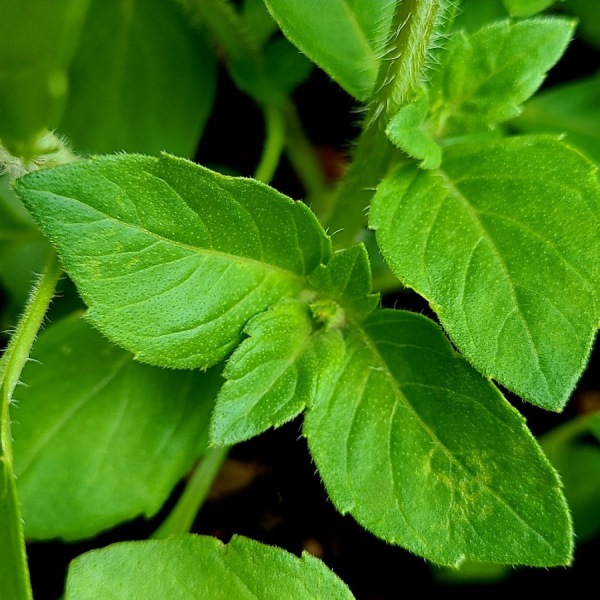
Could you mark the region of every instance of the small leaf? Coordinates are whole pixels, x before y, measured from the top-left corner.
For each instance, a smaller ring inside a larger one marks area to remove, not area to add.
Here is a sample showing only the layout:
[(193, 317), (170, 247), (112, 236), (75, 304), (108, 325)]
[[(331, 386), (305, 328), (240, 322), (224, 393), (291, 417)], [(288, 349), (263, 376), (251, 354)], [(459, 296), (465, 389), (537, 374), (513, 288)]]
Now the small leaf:
[(343, 364), (331, 396), (311, 406), (305, 418), (305, 433), (313, 456), (332, 501), (342, 513), (350, 512), (361, 525), (390, 543), (396, 543), (438, 564), (457, 565), (464, 560), (545, 566), (567, 564), (571, 561), (572, 534), (568, 510), (561, 492), (559, 479), (526, 427), (522, 416), (503, 399), (497, 389), (455, 353), (437, 325), (424, 317), (403, 311), (381, 310), (348, 333)]
[(84, 153), (109, 153), (117, 151), (137, 152), (158, 155), (162, 150), (192, 158), (213, 104), (216, 84), (216, 60), (207, 42), (191, 29), (174, 2), (135, 0), (127, 2), (92, 0), (77, 52), (69, 73), (72, 84), (64, 117), (58, 130), (67, 135), (77, 151)]
[(575, 145), (590, 155), (596, 162), (600, 164), (600, 73), (591, 78), (553, 87), (546, 91), (538, 94), (524, 105), (523, 111), (516, 120), (511, 121), (511, 125), (524, 132), (533, 133), (548, 133), (564, 135), (566, 141)]
[(305, 276), (330, 257), (330, 240), (308, 208), (251, 179), (225, 177), (182, 159), (163, 154), (160, 159), (135, 155), (121, 155), (40, 171), (18, 180), (16, 188), (45, 234), (57, 245), (67, 272), (75, 282), (90, 310), (88, 315), (93, 324), (115, 342), (134, 353), (139, 360), (161, 366), (180, 368), (205, 368), (219, 362), (238, 344), (241, 331), (248, 320), (284, 297), (296, 295), (305, 285)]
[(0, 118), (0, 139), (14, 154), (27, 156), (39, 135), (47, 128), (55, 127), (61, 115), (69, 84), (67, 72), (88, 6), (88, 0), (54, 0), (51, 5), (45, 0), (29, 0), (25, 2), (10, 0), (2, 3), (2, 16), (0, 20)]
[(38, 539), (60, 537), (67, 540), (86, 538), (139, 515), (152, 516), (160, 509), (176, 484), (206, 447), (210, 414), (216, 394), (222, 382), (217, 372), (175, 372), (136, 363), (131, 355), (111, 344), (79, 317), (75, 316), (58, 322), (40, 335), (22, 377), (25, 384), (14, 392), (17, 404), (13, 411), (15, 470), (27, 537)]
[(385, 40), (388, 34), (395, 5), (393, 0), (333, 0), (312, 3), (309, 11), (304, 0), (265, 0), (266, 5), (288, 39), (318, 65), (322, 68), (350, 94), (359, 100), (367, 100), (374, 87)]
[(330, 262), (326, 265), (320, 265), (309, 277), (309, 283), (326, 296), (340, 304), (354, 318), (360, 321), (368, 316), (377, 306), (379, 302), (379, 294), (371, 294), (372, 288), (371, 273), (368, 256), (364, 245), (360, 244), (335, 254)]
[(213, 417), (211, 437), (216, 445), (230, 445), (255, 436), (272, 426), (277, 427), (292, 419), (314, 400), (334, 376), (343, 354), (343, 343), (339, 331), (313, 331), (315, 324), (305, 303), (298, 301), (284, 301), (253, 318), (245, 328), (248, 338), (241, 343), (229, 360), (223, 374), (227, 380), (219, 394)]
[(535, 404), (551, 410), (562, 410), (585, 366), (599, 320), (598, 297), (600, 286), (600, 222), (600, 194), (594, 165), (555, 137), (532, 136), (451, 145), (445, 148), (442, 170), (425, 172), (413, 166), (403, 166), (381, 183), (374, 199), (370, 219), (383, 254), (394, 273), (405, 284), (425, 296), (458, 348), (480, 371)]
[(420, 167), (426, 169), (434, 169), (439, 167), (441, 162), (441, 149), (426, 128), (425, 122), (428, 116), (429, 104), (427, 97), (423, 95), (416, 101), (401, 108), (391, 120), (386, 130), (386, 134), (392, 143), (414, 158), (421, 160)]
[(553, 5), (558, 0), (504, 0), (504, 3), (511, 16), (516, 17), (527, 17), (533, 15), (542, 11)]
[(518, 115), (520, 105), (535, 92), (542, 82), (546, 73), (557, 61), (563, 53), (573, 33), (574, 23), (571, 19), (556, 18), (537, 18), (514, 22), (507, 20), (491, 24), (471, 34), (459, 31), (451, 38), (447, 50), (442, 56), (442, 62), (435, 88), (439, 90), (437, 96), (431, 98), (431, 107), (439, 112), (434, 117), (438, 123), (437, 129), (449, 135), (485, 130)]
[(193, 597), (208, 600), (311, 600), (352, 600), (353, 596), (348, 589), (321, 561), (306, 553), (299, 559), (285, 551), (235, 535), (226, 546), (214, 538), (192, 535), (182, 535), (159, 541), (145, 541), (120, 543), (84, 554), (71, 563), (67, 581), (66, 600), (96, 600), (100, 598), (143, 598), (147, 600), (188, 600)]

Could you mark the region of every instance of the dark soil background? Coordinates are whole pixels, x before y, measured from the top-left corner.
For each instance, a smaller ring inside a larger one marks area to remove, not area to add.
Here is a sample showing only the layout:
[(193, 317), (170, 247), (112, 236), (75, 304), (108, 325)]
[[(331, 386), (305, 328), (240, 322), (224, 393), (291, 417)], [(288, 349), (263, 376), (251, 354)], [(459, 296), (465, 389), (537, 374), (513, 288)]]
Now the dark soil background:
[[(216, 536), (226, 542), (235, 533), (286, 549), (296, 554), (306, 550), (318, 556), (346, 582), (359, 600), (387, 600), (418, 592), (454, 592), (478, 595), (492, 590), (481, 584), (446, 584), (424, 560), (379, 540), (364, 530), (350, 517), (341, 517), (328, 499), (301, 435), (301, 419), (234, 448), (213, 491), (212, 499), (207, 502), (198, 517), (193, 531)], [(222, 71), (215, 110), (198, 151), (197, 160), (206, 165), (229, 165), (243, 175), (250, 175), (254, 170), (262, 138), (262, 116), (255, 106), (230, 83), (226, 74)], [(327, 170), (333, 176), (338, 172), (357, 132), (358, 113), (350, 98), (321, 72), (316, 69), (310, 79), (297, 90), (295, 96), (307, 133), (318, 149)], [(50, 542), (29, 545), (29, 557), (36, 600), (56, 598), (61, 594), (68, 562), (82, 552), (120, 540), (143, 539), (153, 531), (180, 491), (179, 487), (161, 515), (150, 522), (139, 520), (116, 529), (89, 542), (70, 544)], [(538, 592), (573, 590), (585, 580), (596, 581), (600, 551), (600, 538), (578, 545), (574, 566), (567, 569), (518, 569), (510, 571), (507, 578), (494, 584), (494, 591), (534, 589)], [(597, 349), (572, 401), (563, 415), (550, 414), (513, 398), (514, 403), (527, 417), (531, 428), (537, 436), (577, 413), (594, 392), (598, 393), (600, 353)], [(575, 42), (560, 65), (552, 71), (549, 84), (593, 73), (600, 63), (597, 54), (580, 42)], [(302, 189), (285, 159), (275, 176), (274, 186), (293, 197), (302, 197)], [(430, 314), (427, 305), (413, 295), (401, 294), (384, 299), (385, 304)]]

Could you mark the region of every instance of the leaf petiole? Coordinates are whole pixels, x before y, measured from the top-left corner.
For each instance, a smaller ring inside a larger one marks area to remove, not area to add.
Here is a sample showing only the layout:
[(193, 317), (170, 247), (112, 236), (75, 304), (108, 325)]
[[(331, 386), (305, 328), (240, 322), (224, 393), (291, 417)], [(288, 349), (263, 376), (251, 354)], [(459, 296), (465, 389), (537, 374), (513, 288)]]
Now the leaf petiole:
[(182, 494), (174, 508), (157, 530), (150, 537), (154, 539), (164, 539), (170, 536), (189, 532), (200, 509), (230, 449), (228, 446), (212, 448), (195, 468)]

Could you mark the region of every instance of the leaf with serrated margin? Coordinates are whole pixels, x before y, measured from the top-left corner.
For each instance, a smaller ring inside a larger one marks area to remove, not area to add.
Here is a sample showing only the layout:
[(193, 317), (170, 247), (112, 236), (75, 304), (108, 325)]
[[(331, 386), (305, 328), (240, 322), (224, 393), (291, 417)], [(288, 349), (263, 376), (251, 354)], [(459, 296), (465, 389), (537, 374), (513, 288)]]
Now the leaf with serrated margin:
[(204, 600), (282, 600), (352, 600), (353, 596), (345, 584), (318, 559), (305, 552), (300, 559), (283, 550), (235, 535), (227, 545), (214, 538), (194, 535), (181, 535), (158, 541), (141, 541), (120, 543), (87, 553), (75, 559), (70, 566), (66, 588), (66, 600), (96, 600), (100, 598), (143, 598), (147, 600), (188, 600), (195, 597)]
[(406, 165), (388, 176), (378, 188), (369, 217), (383, 255), (397, 277), (428, 300), (458, 349), (482, 372), (528, 400), (544, 408), (557, 411), (562, 410), (587, 362), (599, 318), (600, 262), (600, 193), (594, 164), (558, 139), (545, 136), (529, 136), (484, 142), (458, 144), (445, 148), (442, 169), (428, 172)]
[(376, 308), (379, 302), (379, 294), (372, 293), (371, 271), (367, 252), (364, 244), (359, 244), (348, 249), (336, 253), (327, 265), (321, 265), (309, 276), (309, 283), (317, 290), (336, 302), (355, 319), (362, 320)]
[(421, 160), (420, 167), (426, 169), (431, 169), (439, 167), (441, 160), (441, 148), (427, 130), (425, 123), (429, 108), (429, 104), (426, 94), (400, 109), (392, 119), (386, 129), (386, 134), (392, 143), (414, 158)]
[(464, 560), (545, 566), (567, 564), (571, 561), (572, 537), (570, 518), (558, 478), (528, 430), (521, 415), (505, 401), (497, 389), (454, 351), (438, 326), (424, 316), (402, 311), (380, 310), (349, 331), (346, 340), (346, 352), (337, 383), (328, 399), (322, 398), (307, 411), (304, 430), (312, 455), (332, 501), (342, 513), (351, 513), (359, 523), (378, 536), (442, 565), (457, 565)]
[(514, 22), (507, 20), (491, 24), (471, 34), (459, 31), (454, 34), (441, 58), (442, 63), (432, 91), (431, 104), (437, 131), (449, 135), (486, 130), (519, 114), (520, 105), (536, 91), (544, 79), (546, 73), (558, 60), (563, 53), (572, 35), (575, 24), (573, 20), (554, 17), (550, 18), (536, 18)]
[(282, 298), (295, 295), (305, 286), (306, 275), (330, 258), (331, 242), (308, 208), (251, 179), (226, 177), (180, 158), (164, 155), (159, 158), (120, 154), (33, 173), (17, 181), (16, 189), (42, 230), (58, 248), (66, 270), (90, 308), (88, 315), (92, 323), (113, 341), (134, 353), (139, 360), (161, 366), (180, 368), (208, 367), (220, 361), (239, 343), (240, 332), (248, 320)]
[(380, 61), (386, 39), (388, 35), (395, 4), (394, 0), (331, 0), (311, 3), (309, 10), (304, 0), (265, 0), (266, 5), (288, 39), (293, 43), (313, 61), (322, 68), (350, 94), (359, 100), (368, 99), (375, 85)]
[(33, 349), (31, 362), (26, 365), (22, 377), (25, 384), (15, 390), (16, 406), (12, 409), (14, 441), (15, 468), (26, 536), (35, 539), (61, 538), (69, 540), (86, 538), (140, 515), (151, 516), (157, 513), (177, 483), (207, 447), (210, 415), (222, 380), (217, 371), (172, 371), (141, 364), (133, 360), (133, 356), (110, 343), (77, 315), (57, 322), (41, 334)]
[(258, 435), (270, 427), (278, 427), (296, 416), (319, 395), (324, 385), (327, 390), (329, 382), (334, 378), (343, 354), (343, 341), (339, 330), (318, 330), (306, 303), (294, 299), (280, 303), (253, 318), (247, 325), (244, 331), (249, 337), (244, 340), (229, 359), (223, 373), (226, 380), (218, 396), (212, 422), (211, 435), (213, 443), (220, 445), (231, 445)]

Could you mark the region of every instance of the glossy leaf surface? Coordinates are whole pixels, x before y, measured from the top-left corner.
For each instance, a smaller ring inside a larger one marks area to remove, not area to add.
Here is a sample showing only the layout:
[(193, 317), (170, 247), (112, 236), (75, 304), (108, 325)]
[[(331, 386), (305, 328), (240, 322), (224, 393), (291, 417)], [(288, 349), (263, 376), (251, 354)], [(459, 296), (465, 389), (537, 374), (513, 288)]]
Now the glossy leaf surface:
[(257, 435), (272, 426), (277, 427), (292, 419), (317, 397), (323, 386), (328, 386), (338, 367), (343, 353), (343, 343), (339, 331), (315, 331), (316, 327), (308, 306), (301, 301), (287, 301), (276, 305), (269, 310), (254, 317), (245, 328), (245, 332), (249, 337), (244, 340), (229, 359), (223, 374), (227, 380), (219, 394), (213, 417), (211, 436), (216, 445), (230, 445)]
[(562, 18), (535, 18), (522, 21), (513, 22), (506, 20), (494, 23), (470, 34), (460, 31), (454, 34), (441, 58), (442, 63), (439, 76), (435, 81), (436, 96), (431, 97), (431, 108), (437, 111), (438, 128), (450, 135), (467, 131), (486, 130), (517, 115), (521, 104), (537, 90), (549, 69), (555, 64), (565, 50), (573, 31), (574, 21)]
[(395, 2), (391, 0), (329, 0), (311, 3), (309, 11), (304, 0), (266, 0), (266, 5), (286, 36), (312, 60), (323, 69), (349, 93), (359, 100), (366, 100), (374, 87), (385, 40), (391, 23)]
[(456, 565), (466, 559), (534, 565), (556, 565), (570, 562), (572, 535), (569, 516), (557, 476), (527, 428), (522, 417), (502, 397), (496, 388), (455, 353), (437, 325), (422, 316), (402, 311), (381, 310), (347, 336), (345, 357), (336, 386), (327, 400), (319, 400), (307, 413), (304, 430), (313, 456), (332, 501), (342, 513), (351, 513), (363, 526), (388, 542), (399, 544), (437, 564)]
[(159, 510), (176, 484), (206, 447), (210, 414), (222, 380), (216, 372), (178, 372), (136, 363), (131, 355), (110, 343), (77, 315), (57, 323), (41, 334), (22, 376), (24, 384), (15, 393), (17, 404), (13, 410), (15, 469), (27, 537), (37, 539), (59, 537), (69, 540), (85, 538), (139, 515), (152, 516)]
[(223, 176), (181, 159), (162, 154), (161, 159), (131, 155), (104, 158), (35, 173), (19, 180), (16, 188), (43, 231), (57, 245), (66, 270), (77, 285), (90, 310), (88, 316), (96, 326), (118, 344), (133, 352), (138, 359), (155, 365), (181, 368), (208, 367), (220, 361), (237, 345), (242, 328), (250, 318), (286, 296), (293, 296), (305, 286), (305, 276), (330, 257), (330, 241), (308, 208), (255, 181)]
[(204, 40), (192, 30), (174, 2), (162, 0), (144, 1), (92, 0), (77, 52), (70, 71), (71, 87), (65, 112), (59, 131), (67, 136), (78, 152), (99, 154), (119, 151), (138, 152), (156, 155), (164, 151), (187, 157), (193, 156), (213, 103), (216, 80), (216, 62), (212, 51)]
[(195, 597), (205, 600), (280, 600), (284, 598), (291, 600), (351, 600), (353, 596), (345, 585), (319, 560), (308, 554), (298, 558), (287, 552), (236, 535), (226, 546), (212, 537), (187, 535), (172, 537), (165, 540), (120, 543), (82, 555), (71, 564), (67, 583), (66, 600), (96, 600), (100, 598), (143, 598), (147, 600), (188, 600)]
[(31, 146), (44, 129), (56, 126), (61, 114), (69, 85), (67, 73), (88, 5), (88, 0), (55, 0), (50, 11), (46, 0), (5, 0), (2, 4), (2, 17), (0, 21), (0, 118), (0, 139), (15, 153), (28, 155)]
[(369, 215), (384, 257), (400, 280), (427, 298), (457, 347), (478, 369), (528, 400), (550, 410), (562, 410), (587, 361), (598, 322), (600, 231), (600, 194), (594, 165), (556, 138), (533, 136), (450, 146), (444, 149), (444, 162), (440, 170), (425, 172), (409, 165), (396, 171), (380, 184)]

